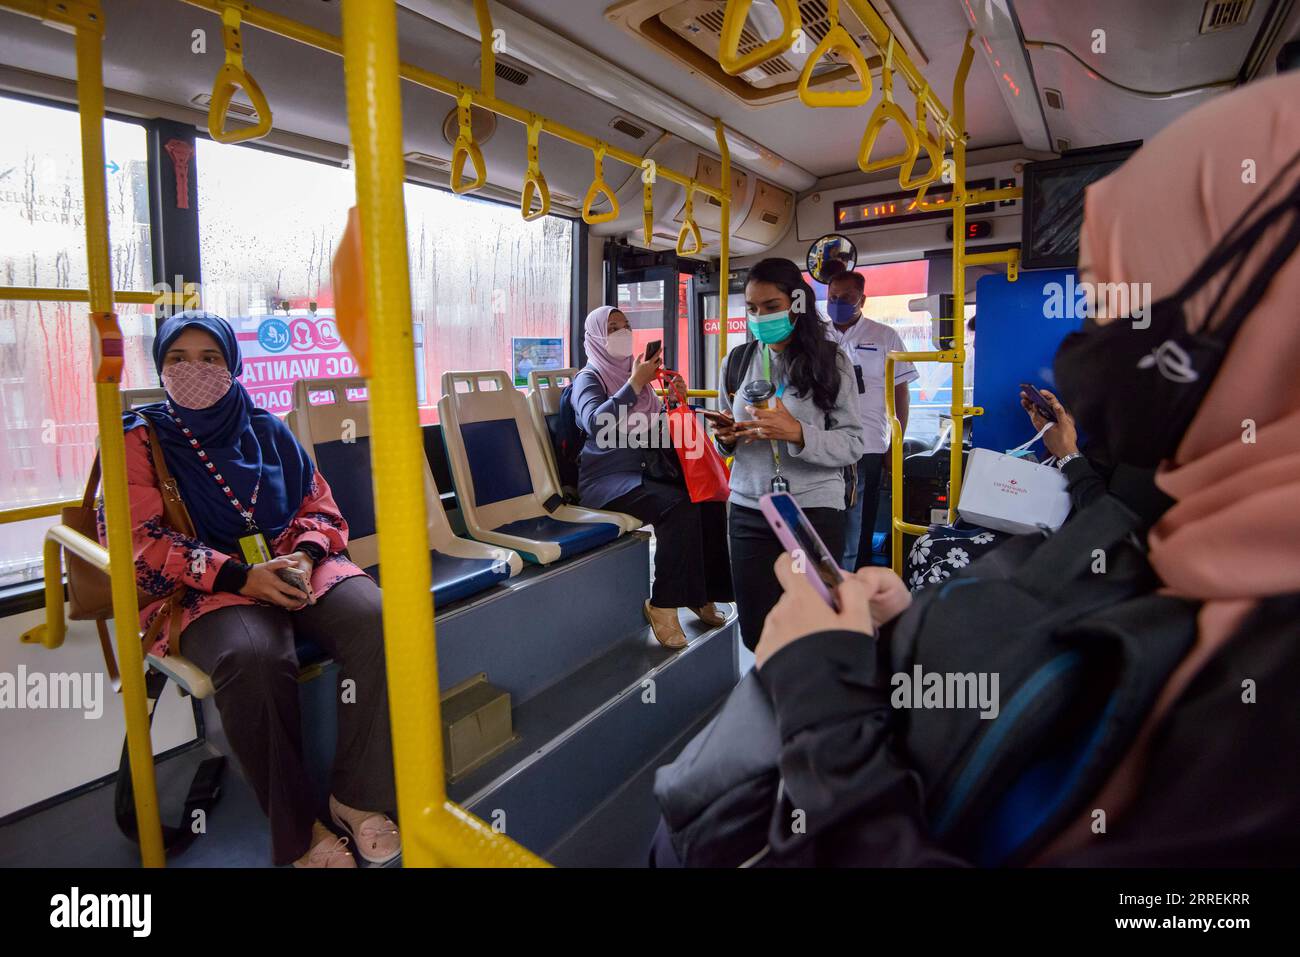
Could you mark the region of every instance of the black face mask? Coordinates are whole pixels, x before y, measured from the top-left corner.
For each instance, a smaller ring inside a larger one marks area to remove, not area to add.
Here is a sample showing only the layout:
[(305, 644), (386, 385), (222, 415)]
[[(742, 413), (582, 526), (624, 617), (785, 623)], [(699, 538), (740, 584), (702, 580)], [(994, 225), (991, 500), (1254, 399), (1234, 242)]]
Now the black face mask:
[[(1268, 187), (1177, 292), (1151, 305), (1144, 329), (1122, 318), (1101, 326), (1089, 317), (1082, 330), (1064, 337), (1055, 359), (1055, 379), (1063, 400), (1082, 430), (1095, 436), (1111, 463), (1150, 468), (1173, 456), (1214, 379), (1238, 330), (1268, 289), (1274, 275), (1300, 244), (1300, 188), (1297, 184), (1286, 197), (1252, 220), (1252, 215), (1274, 189)], [(1266, 231), (1289, 216), (1291, 220), (1267, 260), (1245, 281), (1236, 281), (1236, 271)], [(1188, 331), (1184, 308), (1211, 280), (1220, 275), (1229, 277), (1196, 333)], [(1230, 290), (1241, 290), (1234, 302), (1226, 303)]]

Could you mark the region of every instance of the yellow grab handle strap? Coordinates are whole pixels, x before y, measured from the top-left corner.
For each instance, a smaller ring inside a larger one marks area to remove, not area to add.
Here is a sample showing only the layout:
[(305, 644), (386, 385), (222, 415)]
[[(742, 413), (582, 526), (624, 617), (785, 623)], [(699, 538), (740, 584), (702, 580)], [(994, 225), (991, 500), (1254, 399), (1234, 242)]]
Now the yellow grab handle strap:
[[(543, 122), (540, 117), (530, 113), (527, 126), (528, 148), (527, 146), (528, 164), (521, 197), (521, 212), (525, 221), (533, 221), (546, 216), (549, 212), (551, 200), (549, 189), (545, 178), (540, 169), (539, 158), (539, 138)], [(536, 211), (531, 210), (535, 193), (539, 198), (539, 207)]]
[[(831, 107), (855, 107), (863, 105), (870, 100), (873, 90), (873, 81), (868, 65), (856, 41), (840, 23), (838, 15), (838, 0), (831, 0), (828, 9), (828, 18), (831, 26), (812, 54), (805, 61), (798, 83), (798, 96), (805, 105), (816, 108)], [(817, 91), (809, 89), (814, 66), (833, 50), (837, 50), (845, 56), (857, 76), (859, 88), (843, 91)]]
[(643, 223), (644, 245), (648, 250), (651, 246), (653, 235), (653, 222), (654, 218), (653, 203), (653, 193), (654, 179), (643, 174)]
[[(208, 131), (213, 140), (222, 143), (235, 143), (261, 138), (271, 130), (272, 114), (265, 96), (254, 78), (246, 72), (244, 67), (241, 29), (242, 17), (235, 3), (224, 3), (222, 7), (223, 35), (225, 61), (216, 76), (210, 98), (208, 121)], [(239, 87), (244, 90), (257, 114), (258, 120), (254, 125), (229, 129), (224, 126), (231, 100)]]
[[(486, 172), (484, 160), (480, 148), (473, 138), (471, 109), (473, 101), (472, 91), (458, 84), (457, 106), (458, 122), (458, 136), (453, 148), (452, 165), (450, 185), (453, 192), (459, 194), (479, 189), (486, 183)], [(475, 171), (475, 179), (467, 184), (463, 179), (465, 163), (467, 158), (471, 160)]]
[[(864, 172), (874, 172), (905, 164), (908, 172), (915, 161), (919, 148), (915, 130), (910, 119), (892, 99), (882, 99), (871, 115), (859, 147), (858, 166)], [(893, 120), (901, 129), (905, 142), (903, 151), (895, 155), (875, 160), (870, 159), (878, 135), (889, 120)]]
[(781, 54), (793, 44), (795, 31), (799, 29), (801, 23), (797, 0), (773, 0), (782, 16), (783, 29), (779, 36), (741, 56), (739, 48), (752, 0), (729, 0), (725, 9), (719, 46), (718, 61), (724, 72), (733, 76), (744, 72), (771, 58)]
[[(676, 250), (678, 255), (689, 256), (698, 254), (702, 249), (702, 237), (693, 216), (693, 207), (694, 185), (688, 187), (682, 226), (679, 233)], [(687, 245), (687, 239), (691, 239), (691, 245)]]
[[(918, 149), (911, 162), (906, 164), (900, 170), (899, 180), (902, 190), (924, 189), (938, 180), (941, 173), (943, 160), (943, 151), (940, 143), (931, 136), (928, 129), (926, 99), (929, 92), (928, 82), (916, 95), (916, 134)], [(920, 148), (925, 148), (930, 165), (927, 172), (914, 179), (911, 175)]]
[[(585, 196), (582, 212), (582, 218), (589, 226), (616, 220), (620, 214), (618, 201), (612, 190), (603, 178), (603, 162), (607, 147), (603, 143), (593, 150), (594, 164), (594, 178)], [(611, 206), (610, 210), (595, 215), (591, 211), (592, 207), (602, 195), (607, 198)]]

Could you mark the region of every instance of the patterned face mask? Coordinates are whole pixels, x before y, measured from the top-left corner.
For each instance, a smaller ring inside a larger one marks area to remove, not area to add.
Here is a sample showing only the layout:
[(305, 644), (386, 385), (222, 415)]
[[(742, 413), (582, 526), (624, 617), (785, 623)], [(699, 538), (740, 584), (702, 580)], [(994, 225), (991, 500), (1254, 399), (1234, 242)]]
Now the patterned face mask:
[(161, 376), (163, 385), (172, 402), (182, 407), (195, 410), (209, 408), (221, 400), (230, 390), (233, 380), (228, 369), (216, 363), (181, 361), (164, 367)]

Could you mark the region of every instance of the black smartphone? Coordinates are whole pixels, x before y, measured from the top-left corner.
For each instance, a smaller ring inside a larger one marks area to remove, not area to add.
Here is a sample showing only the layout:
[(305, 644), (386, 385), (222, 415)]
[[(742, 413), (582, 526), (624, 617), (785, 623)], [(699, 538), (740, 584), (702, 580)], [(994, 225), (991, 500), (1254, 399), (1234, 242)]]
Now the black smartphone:
[(1043, 397), (1037, 387), (1026, 383), (1021, 383), (1020, 387), (1023, 393), (1042, 417), (1051, 422), (1057, 422), (1056, 416), (1051, 406)]
[(653, 340), (646, 346), (645, 357), (646, 361), (654, 359), (662, 349), (662, 340)]

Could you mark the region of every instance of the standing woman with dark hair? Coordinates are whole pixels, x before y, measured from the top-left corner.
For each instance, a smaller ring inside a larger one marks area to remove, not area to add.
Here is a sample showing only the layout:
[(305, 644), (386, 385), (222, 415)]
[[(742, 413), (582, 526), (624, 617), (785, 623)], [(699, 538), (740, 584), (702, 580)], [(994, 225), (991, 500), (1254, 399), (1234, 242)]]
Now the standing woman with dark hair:
[(845, 468), (857, 462), (865, 450), (854, 371), (843, 351), (830, 338), (815, 308), (815, 294), (793, 262), (770, 257), (751, 267), (745, 291), (749, 328), (756, 341), (729, 353), (722, 366), (719, 402), (727, 421), (714, 428), (719, 447), (734, 458), (731, 479), (729, 532), (733, 579), (743, 642), (752, 651), (759, 639), (764, 620), (782, 593), (774, 573), (774, 562), (784, 549), (759, 510), (759, 497), (774, 491), (790, 491), (834, 557), (843, 553), (845, 530)]

